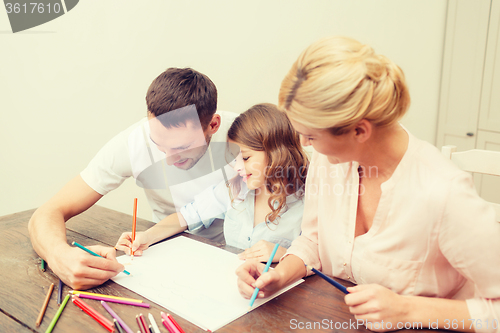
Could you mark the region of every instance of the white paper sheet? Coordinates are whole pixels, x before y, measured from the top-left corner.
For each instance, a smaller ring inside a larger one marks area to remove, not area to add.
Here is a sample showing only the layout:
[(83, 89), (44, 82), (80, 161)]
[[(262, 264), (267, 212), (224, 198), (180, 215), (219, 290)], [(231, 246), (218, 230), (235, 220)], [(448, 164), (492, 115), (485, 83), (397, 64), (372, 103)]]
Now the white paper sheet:
[[(243, 262), (236, 255), (222, 249), (184, 237), (179, 237), (156, 245), (143, 252), (143, 255), (132, 260), (129, 256), (122, 256), (117, 258), (132, 275), (128, 276), (122, 273), (112, 279), (117, 283), (166, 308), (196, 325), (202, 328), (214, 331), (247, 313), (249, 306), (249, 300), (243, 298), (238, 292), (235, 271)], [(257, 307), (304, 281), (300, 280), (295, 283), (281, 290), (270, 297), (256, 300), (252, 309)]]

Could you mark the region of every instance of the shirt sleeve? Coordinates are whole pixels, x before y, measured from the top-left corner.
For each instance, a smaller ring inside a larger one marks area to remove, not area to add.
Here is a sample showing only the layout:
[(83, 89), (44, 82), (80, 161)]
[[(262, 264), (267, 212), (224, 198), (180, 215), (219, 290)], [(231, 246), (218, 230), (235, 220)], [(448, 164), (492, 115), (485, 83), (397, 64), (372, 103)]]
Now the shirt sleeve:
[(439, 245), (440, 249), (451, 265), (475, 285), (475, 297), (466, 301), (470, 316), (474, 321), (476, 332), (500, 332), (500, 282), (500, 223), (496, 222), (494, 208), (478, 196), (470, 175), (463, 173), (452, 180), (448, 195), (448, 199), (445, 205), (442, 220), (439, 231)]
[(190, 231), (199, 227), (202, 222), (207, 229), (216, 218), (224, 219), (226, 213), (231, 204), (231, 201), (228, 190), (224, 181), (216, 185), (206, 189), (194, 197), (194, 201), (186, 205), (179, 210), (186, 222)]
[[(319, 258), (318, 237), (318, 195), (308, 195), (308, 193), (315, 193), (309, 188), (318, 186), (319, 178), (311, 175), (315, 175), (319, 173), (310, 171), (317, 166), (318, 158), (319, 154), (315, 150), (308, 170), (308, 175), (306, 179), (306, 183), (304, 211), (301, 227), (301, 235), (296, 238), (292, 243), (287, 252), (280, 260), (282, 260), (288, 255), (294, 255), (298, 257), (307, 265), (315, 268), (321, 271), (321, 263)], [(313, 274), (311, 270), (307, 270), (309, 275)]]
[(83, 180), (93, 189), (100, 194), (104, 195), (115, 189), (123, 183), (127, 178), (132, 176), (132, 169), (129, 157), (127, 139), (127, 131), (123, 131), (110, 140), (106, 145), (102, 147), (84, 170), (80, 174)]

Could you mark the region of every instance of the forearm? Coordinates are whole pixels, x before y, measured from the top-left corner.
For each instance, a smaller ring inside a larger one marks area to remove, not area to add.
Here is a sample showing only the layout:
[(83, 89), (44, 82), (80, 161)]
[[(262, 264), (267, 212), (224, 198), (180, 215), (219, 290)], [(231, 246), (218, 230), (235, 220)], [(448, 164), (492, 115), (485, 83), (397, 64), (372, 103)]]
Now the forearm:
[(37, 209), (30, 220), (28, 227), (32, 244), (36, 252), (43, 258), (50, 262), (51, 257), (60, 257), (63, 250), (61, 247), (70, 247), (67, 243), (65, 222), (72, 217), (77, 215), (89, 208), (103, 196), (88, 186), (79, 175), (65, 185), (57, 194), (44, 204)]
[(280, 274), (279, 289), (280, 289), (306, 276), (307, 271), (303, 261), (298, 257), (294, 255), (288, 255), (276, 266), (275, 271)]
[(170, 237), (179, 233), (187, 229), (185, 221), (180, 213), (176, 213), (168, 216), (159, 222), (154, 226), (145, 231), (148, 241), (148, 246), (153, 244), (166, 238)]
[(422, 323), (424, 328), (456, 330), (456, 331), (471, 332), (475, 332), (474, 327), (474, 322), (470, 317), (466, 302), (463, 300), (458, 300), (413, 296), (403, 296), (407, 299), (409, 312), (406, 322), (412, 322)]
[(65, 221), (63, 215), (57, 211), (51, 210), (44, 206), (42, 206), (38, 209), (37, 209), (29, 221), (28, 228), (32, 245), (38, 255), (49, 262), (51, 261), (51, 256), (58, 253), (60, 246), (69, 246), (67, 243)]

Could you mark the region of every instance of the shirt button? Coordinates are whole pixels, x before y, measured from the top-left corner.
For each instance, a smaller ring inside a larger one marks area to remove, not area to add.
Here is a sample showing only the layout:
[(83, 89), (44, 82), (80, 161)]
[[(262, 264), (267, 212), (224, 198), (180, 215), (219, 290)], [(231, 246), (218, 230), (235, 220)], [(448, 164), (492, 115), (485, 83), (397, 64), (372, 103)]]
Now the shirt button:
[(350, 276), (348, 276), (349, 281), (350, 280)]

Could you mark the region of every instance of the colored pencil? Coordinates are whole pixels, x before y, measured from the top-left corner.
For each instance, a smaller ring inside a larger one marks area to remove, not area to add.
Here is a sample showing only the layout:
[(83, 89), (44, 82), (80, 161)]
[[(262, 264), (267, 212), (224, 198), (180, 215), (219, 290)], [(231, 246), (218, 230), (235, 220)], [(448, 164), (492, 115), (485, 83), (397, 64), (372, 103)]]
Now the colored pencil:
[(45, 333), (51, 333), (56, 324), (68, 301), (70, 296), (69, 293), (65, 298), (61, 304), (59, 308), (48, 327)]
[(347, 294), (349, 293), (346, 288), (346, 287), (339, 283), (323, 273), (311, 267), (311, 269), (314, 273), (322, 278), (332, 285), (334, 286), (345, 294)]
[[(118, 333), (124, 333), (124, 331), (121, 326), (116, 319), (113, 319), (113, 322), (116, 329)], [(133, 333), (132, 330), (131, 333)]]
[(162, 321), (164, 325), (168, 330), (171, 333), (180, 333), (179, 329), (176, 327), (169, 316), (163, 312), (161, 312)]
[(136, 320), (139, 327), (141, 333), (146, 333), (148, 332), (144, 331), (144, 327), (140, 318), (139, 315), (136, 315)]
[[(136, 225), (137, 207), (137, 198), (134, 198), (134, 202), (133, 217), (132, 234), (132, 245), (135, 240), (136, 232)], [(133, 260), (134, 253), (131, 247), (131, 256)]]
[[(74, 241), (73, 240), (72, 244), (87, 252), (92, 255), (103, 258), (102, 256), (94, 252), (78, 243)], [(125, 270), (122, 272), (130, 276), (130, 272), (129, 272)]]
[(61, 304), (62, 298), (63, 283), (61, 279), (59, 279), (58, 288), (58, 293), (57, 304)]
[(122, 300), (130, 302), (134, 302), (141, 303), (144, 301), (140, 300), (129, 298), (115, 296), (102, 294), (88, 292), (75, 290), (72, 290), (68, 292), (72, 294), (83, 294), (88, 295), (101, 297), (105, 298)]
[(150, 313), (149, 312), (148, 317), (150, 322), (153, 330), (153, 333), (160, 333), (160, 330), (155, 320), (154, 319), (153, 315)]
[(185, 332), (170, 314), (167, 313), (167, 318), (170, 319), (170, 320), (174, 326), (178, 329), (180, 333), (185, 333)]
[(38, 317), (36, 321), (36, 327), (40, 327), (39, 326), (41, 323), (46, 310), (48, 304), (52, 293), (54, 288), (54, 283), (51, 283), (51, 284), (47, 292), (47, 294), (41, 309)]
[(175, 333), (174, 332), (169, 321), (166, 320), (162, 318), (162, 323), (167, 330), (167, 332), (171, 333)]
[(88, 315), (96, 321), (110, 332), (113, 333), (114, 331), (113, 323), (95, 310), (78, 297), (74, 295), (72, 297), (72, 302), (79, 307)]
[[(268, 271), (275, 255), (279, 247), (279, 243), (277, 243), (274, 248), (272, 252), (264, 269), (263, 273), (269, 272)], [(249, 310), (250, 312), (252, 305), (253, 307), (254, 302), (257, 297), (259, 290), (259, 288), (255, 288), (254, 293), (253, 293), (250, 301)]]
[(140, 313), (139, 316), (139, 318), (143, 326), (146, 333), (150, 332), (149, 331), (148, 326), (144, 317), (142, 313)]
[(149, 325), (149, 331), (150, 333), (154, 333), (151, 325)]
[(117, 321), (123, 330), (124, 330), (128, 333), (133, 333), (133, 332), (126, 324), (110, 307), (105, 301), (101, 301), (102, 306), (106, 309), (111, 316)]
[(42, 260), (41, 258), (41, 269), (44, 273), (46, 270), (46, 263), (43, 258)]
[(98, 296), (74, 293), (74, 295), (78, 296), (81, 298), (91, 299), (96, 300), (105, 301), (109, 302), (122, 304), (127, 305), (149, 308), (151, 304), (145, 303), (133, 302), (116, 299)]

